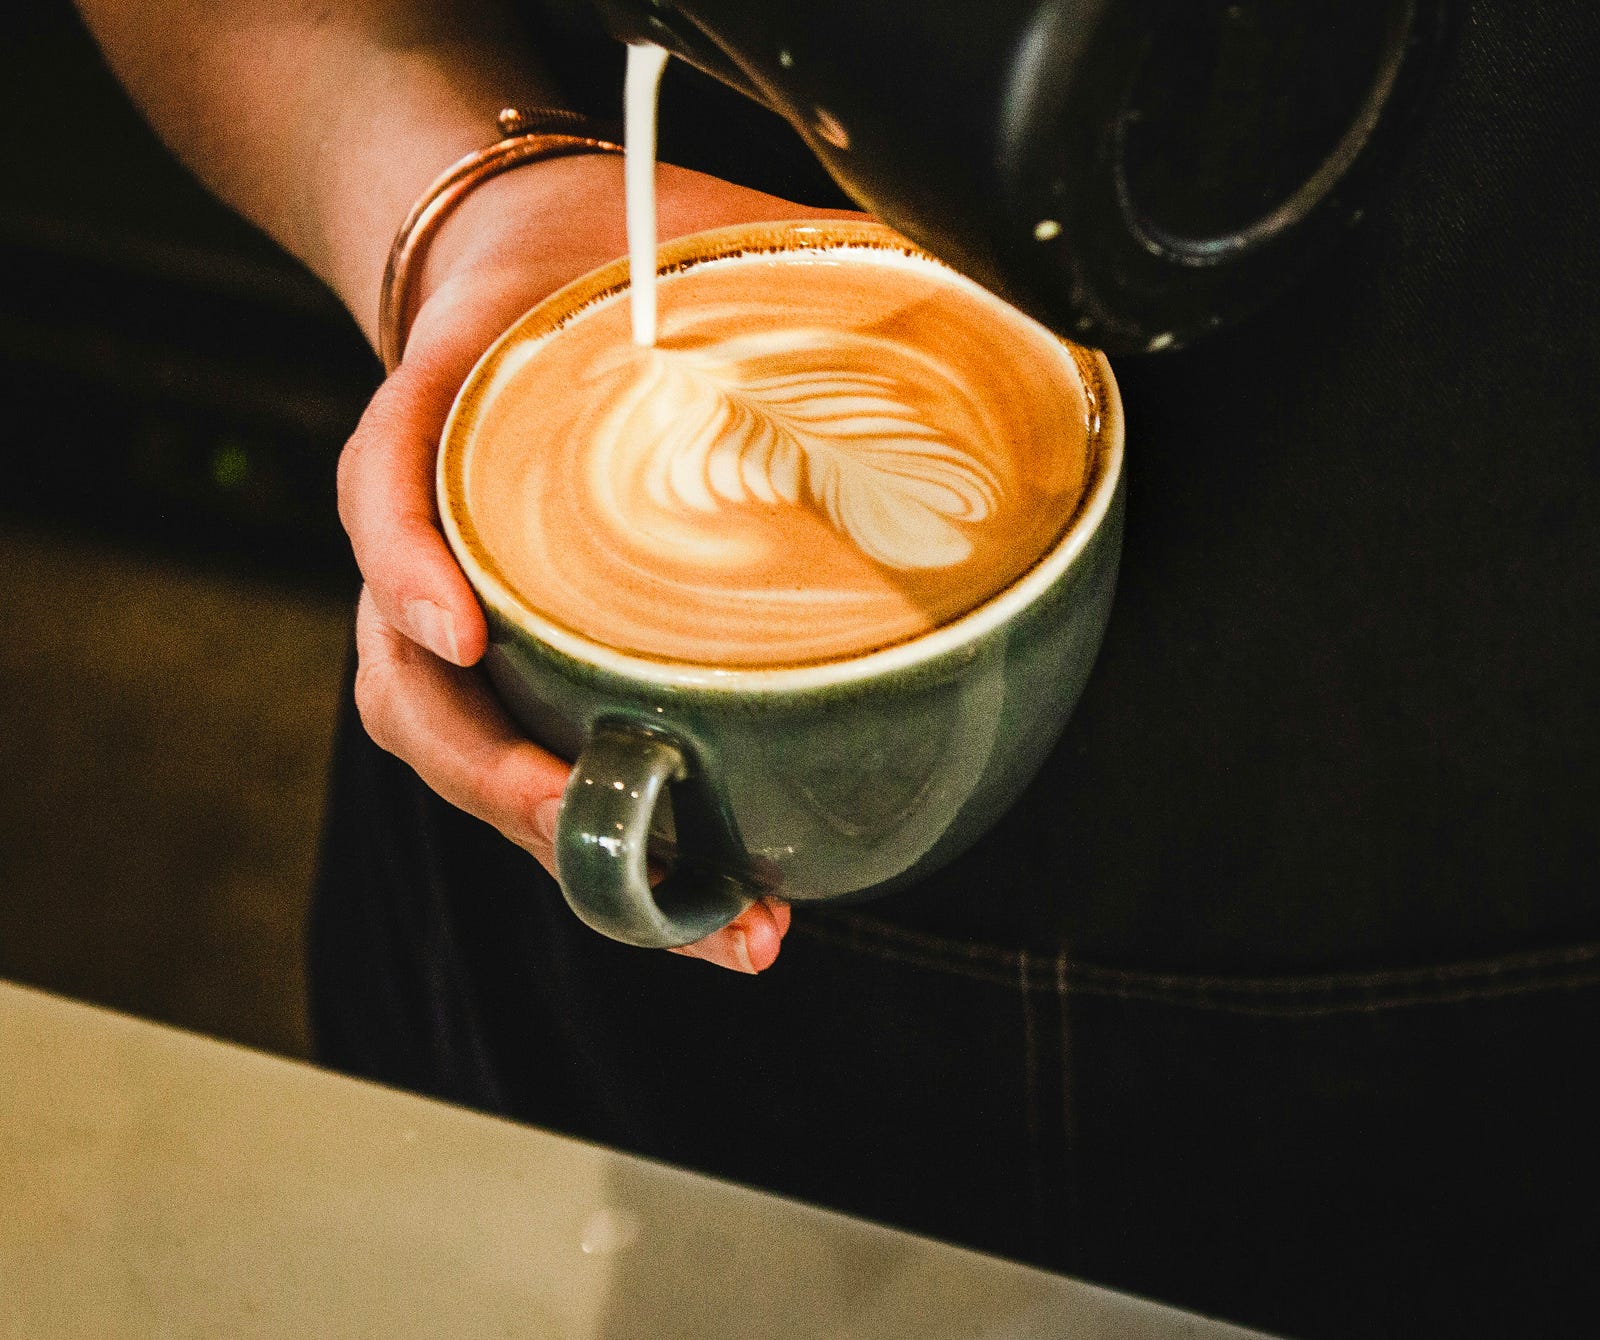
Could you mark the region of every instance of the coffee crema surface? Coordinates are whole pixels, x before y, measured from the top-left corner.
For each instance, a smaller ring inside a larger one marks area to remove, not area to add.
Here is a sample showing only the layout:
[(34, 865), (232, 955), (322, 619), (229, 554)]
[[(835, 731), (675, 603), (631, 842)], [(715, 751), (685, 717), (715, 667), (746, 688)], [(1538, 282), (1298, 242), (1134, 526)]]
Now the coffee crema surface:
[(651, 349), (632, 344), (626, 291), (583, 306), (550, 332), (500, 346), (460, 428), (464, 432), (462, 490), (474, 548), (531, 609), (573, 632), (626, 653), (657, 660), (730, 668), (794, 666), (849, 658), (914, 638), (962, 616), (1011, 584), (1055, 545), (1085, 491), (1094, 415), (1072, 353), (1036, 324), (935, 262), (883, 247), (759, 252), (701, 261), (661, 277), (659, 342)]

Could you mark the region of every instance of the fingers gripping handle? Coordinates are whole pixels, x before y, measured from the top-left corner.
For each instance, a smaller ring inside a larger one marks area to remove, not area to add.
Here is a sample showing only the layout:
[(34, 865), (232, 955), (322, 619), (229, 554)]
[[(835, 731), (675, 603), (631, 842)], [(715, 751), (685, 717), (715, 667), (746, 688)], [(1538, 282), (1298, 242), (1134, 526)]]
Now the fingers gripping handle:
[[(694, 943), (728, 924), (756, 899), (758, 892), (741, 869), (744, 858), (736, 836), (692, 767), (691, 757), (681, 745), (661, 733), (622, 720), (597, 723), (567, 783), (555, 840), (561, 887), (574, 912), (589, 926), (615, 939), (643, 947), (666, 948)], [(651, 888), (647, 847), (652, 816), (668, 785), (685, 801), (675, 814), (679, 843), (678, 857), (663, 882)]]

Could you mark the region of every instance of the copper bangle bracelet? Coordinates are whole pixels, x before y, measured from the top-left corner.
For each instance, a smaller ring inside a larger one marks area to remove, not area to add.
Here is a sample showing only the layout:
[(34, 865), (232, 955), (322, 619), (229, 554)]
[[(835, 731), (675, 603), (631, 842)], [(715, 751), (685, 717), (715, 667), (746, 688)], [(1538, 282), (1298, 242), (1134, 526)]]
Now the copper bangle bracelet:
[(386, 372), (393, 371), (400, 361), (414, 314), (410, 309), (410, 291), (421, 256), (437, 227), (459, 201), (479, 183), (524, 162), (595, 152), (622, 152), (622, 146), (603, 136), (598, 127), (579, 114), (562, 111), (542, 111), (525, 114), (507, 107), (497, 117), (504, 138), (457, 161), (435, 180), (414, 205), (399, 228), (388, 255), (381, 288), (378, 325), (379, 352)]

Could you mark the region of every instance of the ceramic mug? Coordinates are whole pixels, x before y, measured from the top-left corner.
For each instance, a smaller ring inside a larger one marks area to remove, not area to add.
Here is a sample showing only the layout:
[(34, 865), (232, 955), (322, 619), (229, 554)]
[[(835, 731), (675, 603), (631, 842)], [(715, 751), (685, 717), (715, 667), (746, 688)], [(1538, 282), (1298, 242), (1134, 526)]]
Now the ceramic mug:
[[(685, 945), (721, 929), (759, 896), (772, 894), (796, 903), (871, 897), (905, 886), (960, 854), (996, 821), (1029, 783), (1062, 731), (1090, 673), (1111, 608), (1123, 530), (1123, 420), (1117, 388), (1104, 356), (1035, 329), (1052, 355), (1072, 359), (1085, 394), (1090, 431), (1084, 486), (1052, 547), (1016, 580), (964, 615), (910, 640), (843, 659), (794, 667), (732, 668), (653, 660), (616, 650), (542, 616), (508, 583), (484, 549), (464, 505), (465, 429), (505, 347), (554, 332), (578, 309), (626, 291), (627, 263), (621, 260), (577, 281), (528, 312), (488, 351), (464, 385), (443, 434), (438, 470), (439, 507), (446, 536), (485, 607), (491, 639), (483, 664), (505, 707), (531, 739), (576, 764), (564, 794), (555, 841), (561, 888), (580, 919), (613, 938), (650, 948)], [(906, 251), (905, 240), (876, 224), (827, 222), (725, 229), (668, 242), (658, 256), (662, 273), (759, 247), (805, 248), (880, 246)]]

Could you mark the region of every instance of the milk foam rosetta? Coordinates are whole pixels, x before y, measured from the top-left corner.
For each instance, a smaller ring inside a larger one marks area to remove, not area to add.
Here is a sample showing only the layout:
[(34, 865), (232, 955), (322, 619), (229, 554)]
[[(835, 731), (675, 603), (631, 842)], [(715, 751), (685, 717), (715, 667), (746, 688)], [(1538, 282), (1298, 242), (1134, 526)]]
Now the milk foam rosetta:
[(503, 348), (467, 427), (465, 501), (479, 547), (523, 600), (550, 619), (613, 648), (653, 658), (729, 667), (795, 665), (842, 658), (905, 640), (958, 617), (1008, 585), (1053, 545), (1083, 491), (1090, 435), (1088, 406), (1072, 357), (1024, 318), (930, 263), (883, 248), (755, 254), (703, 262), (661, 279), (659, 343), (647, 349), (631, 343), (625, 294), (571, 316), (553, 335)]

